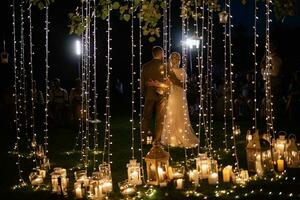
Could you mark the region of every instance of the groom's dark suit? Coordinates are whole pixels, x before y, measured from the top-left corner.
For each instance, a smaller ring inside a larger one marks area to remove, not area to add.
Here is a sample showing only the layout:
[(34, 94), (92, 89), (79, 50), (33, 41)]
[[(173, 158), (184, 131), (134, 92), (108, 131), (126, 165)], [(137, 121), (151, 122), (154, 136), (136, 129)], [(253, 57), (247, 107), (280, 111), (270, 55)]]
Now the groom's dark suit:
[[(167, 90), (162, 90), (161, 88), (153, 87), (148, 87), (147, 84), (148, 81), (153, 80), (154, 81), (165, 82), (166, 75), (167, 67), (163, 64), (162, 60), (157, 59), (153, 59), (147, 63), (143, 65), (142, 69), (141, 80), (141, 90), (145, 98), (145, 101), (142, 121), (143, 140), (150, 129), (149, 128), (154, 111), (155, 113), (155, 141), (160, 142), (162, 132), (163, 128), (164, 117), (166, 108), (167, 100)], [(172, 83), (181, 86), (183, 85), (182, 82), (177, 79), (174, 73), (168, 73), (169, 77)]]

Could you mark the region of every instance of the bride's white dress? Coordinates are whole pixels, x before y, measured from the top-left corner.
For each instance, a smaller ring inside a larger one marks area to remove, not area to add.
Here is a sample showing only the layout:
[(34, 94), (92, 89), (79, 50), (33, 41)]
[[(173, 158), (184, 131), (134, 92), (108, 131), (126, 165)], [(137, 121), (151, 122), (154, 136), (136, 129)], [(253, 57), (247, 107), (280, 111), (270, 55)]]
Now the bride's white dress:
[[(167, 108), (165, 117), (163, 130), (161, 138), (161, 143), (164, 145), (169, 145), (173, 147), (192, 148), (198, 145), (199, 141), (193, 130), (191, 126), (190, 121), (187, 102), (185, 89), (176, 85), (172, 84), (170, 89), (170, 93), (168, 99)], [(185, 83), (186, 75), (184, 69), (180, 68), (174, 68), (173, 71), (178, 79)]]

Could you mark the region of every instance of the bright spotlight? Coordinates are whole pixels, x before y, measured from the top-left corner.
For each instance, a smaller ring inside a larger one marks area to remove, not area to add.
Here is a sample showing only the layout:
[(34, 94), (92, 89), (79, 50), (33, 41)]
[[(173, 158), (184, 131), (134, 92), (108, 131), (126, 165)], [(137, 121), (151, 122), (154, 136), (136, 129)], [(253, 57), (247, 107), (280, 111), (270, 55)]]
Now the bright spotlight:
[(191, 38), (187, 38), (183, 43), (183, 45), (185, 45), (191, 49), (196, 48), (198, 49), (200, 45), (200, 39), (202, 38), (192, 37)]
[(75, 51), (76, 55), (79, 55), (77, 56), (81, 55), (81, 44), (80, 40), (76, 40), (75, 43)]

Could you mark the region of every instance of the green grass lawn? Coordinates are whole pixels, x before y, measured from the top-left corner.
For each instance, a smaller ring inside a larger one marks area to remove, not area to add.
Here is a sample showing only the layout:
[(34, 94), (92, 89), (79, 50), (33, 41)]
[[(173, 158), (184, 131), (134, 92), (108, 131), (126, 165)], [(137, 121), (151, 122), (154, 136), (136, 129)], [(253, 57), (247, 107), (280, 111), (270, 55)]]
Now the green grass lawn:
[[(175, 190), (172, 184), (165, 188), (160, 189), (156, 188), (151, 197), (147, 196), (143, 199), (213, 199), (217, 198), (222, 199), (232, 199), (236, 198), (245, 199), (300, 199), (300, 169), (289, 169), (283, 178), (271, 181), (270, 177), (250, 182), (244, 187), (221, 183), (217, 186), (208, 185), (207, 181), (201, 182), (201, 186), (195, 190), (197, 193), (186, 194), (186, 191), (194, 189), (192, 185), (186, 184), (186, 189), (182, 191), (180, 190)], [(118, 186), (118, 182), (126, 179), (127, 174), (126, 165), (129, 161), (131, 157), (130, 147), (131, 141), (130, 136), (131, 132), (130, 127), (129, 116), (126, 116), (127, 110), (123, 111), (114, 111), (112, 117), (112, 130), (113, 137), (112, 152), (113, 154), (112, 159), (113, 163), (112, 167), (112, 171), (114, 186), (114, 191), (110, 198), (115, 199), (121, 199)], [(18, 176), (15, 162), (15, 158), (12, 154), (7, 154), (7, 150), (11, 149), (14, 139), (14, 132), (7, 130), (3, 136), (3, 144), (1, 148), (1, 187), (3, 199), (59, 199), (63, 198), (50, 193), (50, 189), (40, 190), (34, 191), (30, 188), (24, 188), (16, 190), (11, 190), (11, 186), (17, 183)], [(50, 127), (49, 138), (49, 156), (52, 167), (58, 166), (63, 167), (68, 169), (68, 175), (70, 179), (68, 199), (73, 199), (72, 189), (74, 178), (72, 169), (80, 163), (80, 153), (65, 154), (73, 150), (77, 133), (69, 128), (60, 128)], [(215, 121), (214, 124), (213, 146), (220, 155), (219, 165), (233, 164), (233, 159), (230, 154), (220, 153), (224, 147), (223, 143), (224, 137), (222, 130), (223, 123)], [(245, 136), (247, 129), (251, 126), (245, 121), (240, 123), (242, 134), (237, 138), (238, 154), (241, 168), (247, 169), (246, 163), (245, 140)], [(183, 149), (174, 148), (170, 149), (172, 159), (171, 163), (185, 160), (185, 153)], [(24, 169), (24, 179), (28, 181), (28, 175), (32, 166), (32, 160), (23, 160), (22, 165), (22, 169)], [(286, 126), (286, 131), (299, 131), (299, 125), (295, 124)], [(99, 139), (101, 148), (103, 141), (103, 122), (100, 126), (100, 134)], [(193, 158), (192, 153), (197, 153), (190, 150), (187, 152), (188, 158)], [(146, 192), (149, 188), (139, 187), (139, 191)], [(144, 155), (148, 152), (150, 146), (144, 147)], [(49, 175), (46, 181), (46, 185), (49, 185)], [(101, 155), (97, 155), (97, 159), (101, 160)], [(141, 157), (136, 149), (138, 159)], [(219, 173), (219, 181), (223, 177)], [(136, 141), (136, 147), (138, 147), (138, 141)], [(215, 193), (219, 191), (219, 195)], [(92, 167), (89, 167), (90, 172)]]

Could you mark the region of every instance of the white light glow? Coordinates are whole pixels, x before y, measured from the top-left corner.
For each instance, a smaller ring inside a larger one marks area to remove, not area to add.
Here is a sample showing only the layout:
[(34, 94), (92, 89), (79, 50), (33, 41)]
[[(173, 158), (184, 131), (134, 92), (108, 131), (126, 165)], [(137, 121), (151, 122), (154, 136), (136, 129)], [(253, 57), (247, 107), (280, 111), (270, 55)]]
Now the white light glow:
[(200, 45), (200, 39), (202, 38), (187, 38), (183, 43), (183, 45), (185, 45), (189, 47), (191, 49), (196, 48), (198, 49)]
[(77, 56), (81, 55), (81, 44), (80, 40), (76, 40), (75, 43), (75, 51), (76, 55), (79, 55)]

